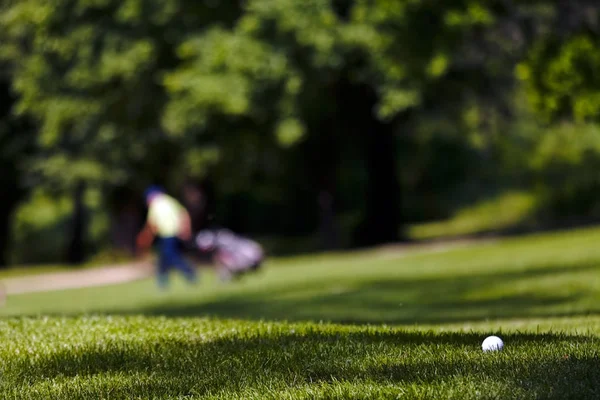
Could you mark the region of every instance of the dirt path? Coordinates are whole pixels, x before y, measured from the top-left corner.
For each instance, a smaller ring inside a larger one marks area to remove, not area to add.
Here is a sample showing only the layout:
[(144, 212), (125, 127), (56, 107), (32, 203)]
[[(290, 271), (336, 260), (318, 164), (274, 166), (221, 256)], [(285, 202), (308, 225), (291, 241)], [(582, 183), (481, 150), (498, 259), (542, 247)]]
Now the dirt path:
[[(1, 281), (5, 295), (14, 295), (26, 293), (40, 292), (119, 284), (147, 278), (153, 274), (154, 268), (150, 259), (130, 264), (118, 265), (55, 273), (47, 273), (21, 277), (7, 278)], [(471, 246), (477, 244), (486, 244), (491, 240), (481, 239), (468, 240), (455, 240), (439, 242), (416, 244), (389, 245), (380, 247), (380, 254), (385, 257), (399, 258), (405, 255), (417, 253), (446, 251), (458, 248)]]
[(71, 271), (40, 274), (22, 277), (8, 278), (1, 281), (6, 295), (59, 290), (108, 285), (133, 281), (149, 277), (152, 273), (152, 266), (150, 262), (144, 261), (130, 264), (83, 269), (76, 271)]

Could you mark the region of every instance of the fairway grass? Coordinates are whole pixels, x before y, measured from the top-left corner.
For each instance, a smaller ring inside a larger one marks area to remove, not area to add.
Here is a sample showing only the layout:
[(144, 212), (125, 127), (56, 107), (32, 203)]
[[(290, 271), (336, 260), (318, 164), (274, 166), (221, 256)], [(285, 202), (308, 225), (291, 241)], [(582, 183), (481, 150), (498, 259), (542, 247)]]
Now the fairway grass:
[[(391, 247), (367, 251), (272, 260), (262, 272), (230, 285), (219, 284), (211, 273), (203, 273), (200, 285), (187, 287), (177, 276), (168, 292), (158, 292), (153, 279), (113, 286), (11, 296), (0, 313), (0, 398), (5, 399), (338, 399), (406, 398), (428, 399), (600, 399), (600, 229), (587, 229), (428, 251), (404, 252)], [(489, 335), (498, 335), (506, 342), (503, 352), (483, 353), (480, 343)]]
[(596, 336), (515, 332), (502, 334), (506, 346), (504, 352), (482, 353), (480, 343), (488, 332), (484, 330), (447, 332), (376, 327), (363, 327), (322, 324), (294, 324), (240, 321), (220, 321), (196, 318), (174, 319), (159, 317), (104, 317), (13, 319), (2, 322), (2, 378), (0, 388), (3, 398), (60, 399), (140, 399), (165, 398), (262, 399), (321, 399), (340, 398), (363, 399), (380, 398), (475, 399), (600, 398), (600, 344)]
[(413, 225), (408, 228), (408, 236), (414, 239), (421, 240), (477, 234), (481, 233), (499, 231), (522, 224), (535, 213), (537, 204), (533, 193), (523, 192), (507, 192), (477, 204), (468, 206), (446, 220)]

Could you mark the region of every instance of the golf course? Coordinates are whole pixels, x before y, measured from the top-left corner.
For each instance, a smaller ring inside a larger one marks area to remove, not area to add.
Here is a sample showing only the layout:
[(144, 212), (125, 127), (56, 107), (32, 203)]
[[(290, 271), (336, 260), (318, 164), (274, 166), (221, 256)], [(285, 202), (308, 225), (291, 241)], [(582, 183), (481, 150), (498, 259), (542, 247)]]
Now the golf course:
[[(373, 398), (448, 399), (600, 399), (600, 228), (587, 229), (454, 244), (429, 246), (386, 246), (368, 250), (270, 259), (261, 271), (229, 284), (219, 282), (210, 270), (201, 270), (200, 281), (194, 287), (173, 273), (169, 290), (160, 292), (153, 277), (114, 285), (10, 295), (1, 311), (0, 330), (2, 337), (0, 394), (3, 399), (266, 399), (369, 399)], [(505, 349), (497, 352), (482, 352), (481, 343), (489, 335), (501, 336)]]

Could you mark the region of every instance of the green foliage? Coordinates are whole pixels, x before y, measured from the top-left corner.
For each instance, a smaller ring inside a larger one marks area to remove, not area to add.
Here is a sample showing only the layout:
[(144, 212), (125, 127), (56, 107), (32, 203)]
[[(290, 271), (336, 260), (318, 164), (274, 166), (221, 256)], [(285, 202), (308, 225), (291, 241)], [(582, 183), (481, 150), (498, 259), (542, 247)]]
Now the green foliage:
[(301, 122), (294, 118), (289, 118), (278, 124), (276, 134), (277, 132), (277, 138), (280, 144), (285, 147), (289, 147), (297, 142), (301, 139), (304, 134), (304, 127)]
[[(12, 264), (28, 264), (55, 263), (63, 260), (73, 208), (72, 199), (66, 196), (55, 196), (40, 188), (36, 188), (30, 195), (14, 212), (11, 243), (11, 255), (10, 260)], [(86, 192), (84, 201), (88, 211), (86, 214), (89, 224), (86, 234), (86, 247), (93, 251), (106, 246), (107, 242), (109, 229), (105, 203), (105, 199), (97, 189), (91, 189)]]
[[(511, 130), (523, 105), (512, 103), (516, 92), (525, 89), (537, 115), (549, 123), (566, 117), (580, 123), (596, 123), (600, 107), (596, 72), (600, 67), (597, 33), (592, 29), (599, 8), (579, 0), (571, 3), (482, 1), (360, 0), (251, 0), (244, 2), (177, 0), (58, 0), (50, 5), (41, 0), (3, 1), (0, 5), (0, 66), (9, 73), (18, 101), (14, 112), (37, 125), (34, 134), (18, 136), (37, 150), (23, 157), (16, 139), (7, 140), (0, 126), (0, 152), (10, 155), (8, 169), (27, 172), (21, 186), (44, 185), (63, 195), (82, 181), (108, 195), (116, 186), (137, 189), (150, 181), (159, 181), (175, 192), (187, 176), (215, 181), (221, 220), (236, 221), (245, 232), (309, 234), (319, 221), (316, 197), (326, 174), (341, 205), (338, 211), (348, 230), (367, 214), (364, 194), (373, 177), (365, 160), (364, 138), (373, 125), (381, 124), (396, 136), (399, 183), (408, 194), (402, 197), (406, 219), (418, 220), (449, 215), (466, 196), (466, 186), (503, 186), (506, 179), (533, 182), (548, 199), (560, 187), (569, 212), (594, 214), (595, 175), (580, 165), (596, 165), (594, 133), (582, 133), (585, 142), (562, 145), (568, 135), (549, 129), (547, 137)], [(251, 211), (247, 218), (235, 213), (242, 199)], [(549, 184), (559, 174), (561, 185)], [(326, 164), (323, 153), (335, 161)]]
[(576, 122), (597, 121), (600, 114), (600, 79), (596, 74), (600, 67), (600, 42), (597, 35), (585, 34), (580, 34), (565, 40), (557, 39), (544, 41), (536, 45), (528, 55), (528, 59), (517, 67), (517, 75), (525, 83), (531, 103), (534, 107), (546, 121), (552, 121), (558, 118), (573, 118)]
[(16, 211), (14, 217), (13, 236), (11, 245), (12, 251), (11, 264), (24, 264), (50, 262), (61, 260), (66, 243), (66, 232), (69, 217), (72, 211), (72, 205), (68, 198), (63, 197), (56, 199), (49, 196), (41, 190), (35, 190), (31, 195), (28, 201), (23, 202)]
[(532, 109), (530, 104), (524, 103), (524, 96), (516, 96), (515, 101), (518, 111), (513, 122), (508, 124), (504, 128), (509, 134), (502, 135), (494, 141), (500, 164), (503, 168), (502, 179), (514, 182), (516, 187), (524, 188), (535, 195), (538, 209), (536, 219), (547, 224), (557, 219), (597, 217), (600, 209), (597, 195), (599, 178), (597, 171), (600, 161), (600, 134), (596, 123), (587, 123), (565, 122), (548, 125), (540, 121), (538, 112)]
[[(377, 115), (383, 119), (391, 119), (400, 112), (420, 105), (423, 92), (429, 83), (444, 78), (455, 59), (460, 59), (463, 31), (489, 25), (492, 20), (491, 13), (479, 5), (461, 4), (431, 10), (428, 5), (417, 2), (355, 2), (350, 5), (347, 19), (340, 18), (332, 2), (323, 0), (299, 3), (292, 1), (256, 0), (248, 2), (243, 16), (230, 31), (218, 28), (204, 32), (180, 46), (178, 53), (185, 63), (165, 78), (165, 85), (174, 98), (166, 115), (165, 125), (171, 132), (180, 133), (186, 129), (205, 128), (208, 110), (234, 116), (246, 116), (263, 123), (268, 114), (280, 121), (275, 129), (283, 145), (297, 141), (310, 117), (306, 112), (309, 102), (331, 102), (327, 93), (331, 86), (349, 76), (353, 83), (365, 83), (378, 91)], [(307, 94), (317, 92), (322, 96), (318, 100)], [(282, 125), (286, 127), (287, 134), (281, 134)], [(430, 22), (440, 21), (439, 26)]]
[(116, 185), (153, 173), (139, 166), (159, 157), (154, 149), (174, 141), (163, 136), (159, 125), (166, 96), (160, 80), (161, 74), (176, 62), (175, 48), (192, 29), (199, 29), (209, 21), (230, 21), (236, 12), (236, 7), (210, 7), (193, 1), (175, 0), (164, 2), (151, 0), (113, 1), (62, 0), (51, 5), (35, 0), (9, 4), (0, 17), (4, 45), (0, 57), (8, 62), (13, 72), (13, 86), (19, 95), (17, 112), (33, 117), (39, 126), (39, 142), (46, 150), (33, 162), (33, 172), (41, 175), (44, 181), (68, 186), (80, 180)]
[[(252, 183), (254, 199), (265, 199), (256, 188), (273, 198), (278, 194), (280, 204), (291, 204), (285, 196), (293, 197), (308, 182), (313, 185), (321, 178), (316, 174), (300, 177), (295, 174), (297, 170), (310, 170), (301, 166), (306, 157), (317, 158), (319, 152), (299, 145), (315, 137), (334, 138), (343, 163), (343, 157), (363, 158), (364, 154), (348, 151), (342, 147), (360, 149), (361, 145), (351, 130), (355, 116), (341, 111), (357, 100), (338, 91), (345, 85), (374, 93), (375, 105), (359, 100), (366, 118), (372, 116), (390, 124), (409, 109), (421, 116), (420, 123), (431, 117), (423, 102), (429, 102), (453, 114), (460, 108), (461, 95), (470, 84), (479, 85), (476, 79), (456, 79), (457, 71), (464, 74), (462, 62), (471, 50), (464, 43), (470, 32), (492, 26), (491, 10), (468, 2), (458, 2), (433, 9), (428, 4), (420, 2), (350, 2), (345, 13), (336, 2), (324, 1), (299, 3), (292, 1), (255, 0), (247, 2), (243, 15), (231, 29), (215, 28), (196, 33), (177, 49), (182, 64), (166, 75), (163, 81), (171, 99), (163, 118), (163, 127), (173, 135), (195, 135), (219, 149), (218, 167), (212, 170), (219, 177), (221, 194), (243, 191)], [(365, 180), (359, 173), (350, 177), (336, 177), (340, 182), (353, 180), (350, 191), (339, 194), (345, 199), (354, 197)], [(482, 73), (486, 65), (480, 63), (467, 68)], [(346, 203), (358, 208), (364, 206), (352, 198)], [(261, 163), (255, 161), (267, 157), (272, 161)], [(365, 97), (364, 92), (357, 92), (354, 97)], [(356, 132), (360, 136), (368, 132)]]
[(551, 128), (540, 135), (538, 142), (530, 159), (530, 164), (539, 185), (541, 200), (546, 204), (546, 208), (554, 214), (561, 216), (570, 216), (574, 215), (600, 217), (600, 202), (596, 193), (600, 190), (600, 175), (598, 171), (600, 164), (600, 129), (598, 125), (564, 124)]
[(202, 128), (208, 121), (211, 111), (234, 116), (252, 114), (251, 107), (260, 108), (261, 104), (252, 95), (254, 79), (262, 81), (261, 90), (268, 91), (268, 81), (275, 82), (285, 76), (287, 67), (285, 59), (276, 54), (272, 54), (267, 46), (241, 34), (231, 33), (218, 27), (209, 31), (202, 37), (187, 41), (180, 46), (178, 53), (183, 59), (185, 65), (176, 71), (166, 75), (164, 85), (171, 95), (172, 100), (166, 112), (164, 124), (169, 131), (176, 134), (184, 133), (187, 128)]
[[(563, 124), (549, 130), (538, 138), (538, 143), (537, 150), (529, 160), (533, 169), (541, 173), (546, 172), (553, 174), (553, 169), (559, 170), (571, 167), (584, 166), (585, 156), (596, 156), (600, 154), (600, 128), (596, 125), (587, 125)], [(587, 165), (587, 169), (595, 170)]]

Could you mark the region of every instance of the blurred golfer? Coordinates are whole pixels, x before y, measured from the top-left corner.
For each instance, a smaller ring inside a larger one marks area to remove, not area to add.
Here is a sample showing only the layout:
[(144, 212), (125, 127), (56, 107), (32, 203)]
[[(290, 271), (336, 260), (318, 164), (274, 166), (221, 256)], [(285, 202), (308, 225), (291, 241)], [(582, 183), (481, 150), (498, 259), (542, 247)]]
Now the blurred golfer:
[(167, 194), (159, 186), (152, 186), (145, 191), (145, 197), (148, 208), (148, 215), (146, 225), (137, 237), (138, 247), (145, 249), (150, 247), (155, 237), (158, 238), (159, 257), (157, 274), (159, 287), (164, 288), (168, 285), (168, 272), (174, 267), (181, 271), (190, 283), (195, 283), (197, 279), (196, 271), (184, 258), (181, 252), (180, 241), (190, 241), (192, 234), (190, 217), (185, 208), (176, 200)]

